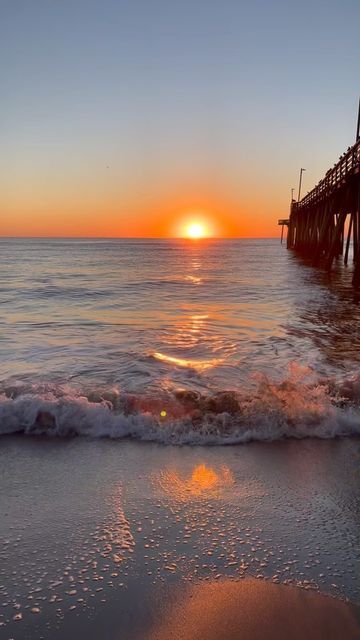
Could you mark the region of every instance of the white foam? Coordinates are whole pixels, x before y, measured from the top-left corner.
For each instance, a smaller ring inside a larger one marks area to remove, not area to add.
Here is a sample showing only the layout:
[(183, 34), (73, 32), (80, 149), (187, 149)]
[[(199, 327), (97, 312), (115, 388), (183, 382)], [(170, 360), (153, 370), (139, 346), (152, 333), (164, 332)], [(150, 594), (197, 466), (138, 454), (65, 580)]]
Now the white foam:
[[(312, 372), (293, 366), (285, 380), (276, 384), (261, 374), (257, 376), (257, 389), (251, 393), (224, 392), (210, 396), (188, 395), (147, 396), (122, 394), (117, 389), (93, 390), (81, 393), (71, 388), (52, 384), (14, 385), (0, 394), (0, 434), (23, 433), (27, 435), (36, 434), (45, 434), (49, 436), (85, 436), (97, 438), (104, 437), (121, 439), (128, 437), (170, 444), (228, 444), (248, 442), (252, 440), (271, 441), (287, 437), (298, 438), (312, 437), (329, 438), (360, 435), (360, 409), (357, 392), (360, 387), (358, 379), (327, 383), (314, 382), (311, 378)], [(163, 419), (160, 408), (164, 406), (167, 414)]]

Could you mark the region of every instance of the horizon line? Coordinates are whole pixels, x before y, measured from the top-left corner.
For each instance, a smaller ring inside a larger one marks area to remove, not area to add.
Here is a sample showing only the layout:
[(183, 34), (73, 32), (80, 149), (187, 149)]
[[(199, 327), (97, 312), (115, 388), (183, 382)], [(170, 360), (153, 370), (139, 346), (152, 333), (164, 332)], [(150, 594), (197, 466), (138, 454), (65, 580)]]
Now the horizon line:
[(280, 236), (211, 236), (196, 238), (190, 238), (187, 236), (88, 236), (68, 235), (64, 236), (58, 235), (33, 235), (35, 236), (27, 235), (0, 235), (0, 239), (90, 239), (102, 239), (113, 240), (117, 239), (142, 240), (188, 240), (192, 242), (200, 242), (206, 240), (224, 240), (247, 239), (276, 239)]

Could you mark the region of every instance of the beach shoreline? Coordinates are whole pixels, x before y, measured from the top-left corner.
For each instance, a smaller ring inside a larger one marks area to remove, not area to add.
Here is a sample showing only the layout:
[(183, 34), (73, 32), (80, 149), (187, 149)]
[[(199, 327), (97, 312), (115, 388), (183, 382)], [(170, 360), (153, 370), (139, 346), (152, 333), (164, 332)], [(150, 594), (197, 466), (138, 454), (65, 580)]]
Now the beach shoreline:
[[(359, 439), (283, 441), (224, 447), (173, 447), (150, 443), (79, 438), (68, 439), (8, 436), (1, 438), (0, 463), (2, 473), (0, 504), (3, 515), (0, 531), (4, 544), (1, 551), (0, 610), (0, 636), (17, 640), (58, 640), (85, 637), (154, 639), (192, 637), (186, 621), (192, 619), (198, 634), (193, 638), (215, 638), (216, 625), (230, 624), (228, 638), (234, 637), (241, 626), (244, 639), (254, 640), (262, 636), (268, 609), (278, 612), (278, 621), (272, 618), (270, 638), (298, 637), (293, 629), (296, 619), (300, 634), (309, 609), (309, 638), (326, 637), (341, 638), (336, 629), (348, 629), (348, 639), (352, 639), (359, 622), (354, 605), (359, 602), (360, 587), (356, 567), (359, 558), (356, 544), (358, 511), (357, 502)], [(194, 602), (206, 602), (213, 610), (217, 596), (228, 607), (222, 617), (221, 610), (206, 632), (202, 625), (212, 619), (210, 615), (198, 616)], [(255, 612), (244, 621), (238, 617), (236, 601), (243, 601), (244, 611)], [(331, 628), (333, 635), (320, 635)]]
[(227, 640), (260, 640), (264, 638), (271, 640), (317, 640), (324, 638), (331, 640), (354, 640), (358, 637), (360, 626), (360, 608), (356, 606), (326, 595), (301, 590), (296, 587), (273, 584), (269, 581), (247, 578), (239, 582), (230, 580), (206, 581), (192, 585), (186, 589), (173, 589), (177, 595), (165, 594), (158, 608), (159, 612), (149, 629), (133, 637), (146, 640), (168, 640), (173, 637), (182, 640), (217, 640), (223, 638)]

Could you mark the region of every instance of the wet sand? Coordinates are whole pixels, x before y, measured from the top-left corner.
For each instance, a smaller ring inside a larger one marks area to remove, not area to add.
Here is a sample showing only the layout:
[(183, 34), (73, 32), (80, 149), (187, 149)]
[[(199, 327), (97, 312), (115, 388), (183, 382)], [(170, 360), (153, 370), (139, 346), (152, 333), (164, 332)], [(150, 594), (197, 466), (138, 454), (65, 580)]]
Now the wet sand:
[(360, 626), (360, 614), (358, 609), (338, 600), (316, 594), (305, 592), (293, 587), (276, 585), (258, 580), (245, 580), (241, 582), (221, 581), (194, 585), (184, 593), (180, 594), (169, 607), (164, 601), (161, 619), (156, 622), (153, 629), (140, 636), (146, 640), (168, 640), (172, 638), (179, 640), (263, 640), (321, 640), (355, 640), (359, 638)]
[(142, 640), (239, 638), (253, 640), (263, 638), (353, 639), (360, 634), (359, 618), (354, 607), (360, 596), (358, 536), (359, 440), (296, 441), (228, 447), (171, 447), (127, 441), (3, 437), (0, 450), (0, 537), (0, 640), (74, 640), (84, 636), (89, 640)]

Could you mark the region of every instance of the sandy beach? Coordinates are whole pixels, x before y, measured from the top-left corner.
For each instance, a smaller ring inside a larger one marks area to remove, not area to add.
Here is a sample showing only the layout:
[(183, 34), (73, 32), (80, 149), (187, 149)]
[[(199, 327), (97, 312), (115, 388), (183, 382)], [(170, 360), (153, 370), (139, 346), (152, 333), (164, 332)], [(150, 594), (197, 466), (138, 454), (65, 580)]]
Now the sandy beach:
[(1, 574), (1, 638), (14, 640), (96, 638), (116, 639), (225, 638), (355, 638), (359, 632), (359, 619), (355, 607), (359, 597), (357, 538), (358, 508), (357, 500), (359, 440), (346, 440), (257, 443), (236, 447), (172, 447), (128, 441), (7, 437), (3, 438), (0, 456), (1, 480)]

